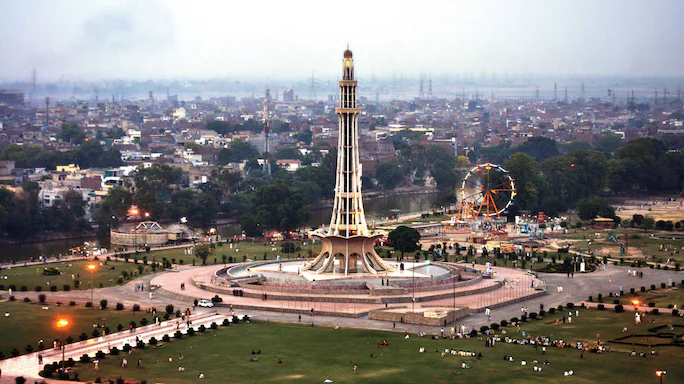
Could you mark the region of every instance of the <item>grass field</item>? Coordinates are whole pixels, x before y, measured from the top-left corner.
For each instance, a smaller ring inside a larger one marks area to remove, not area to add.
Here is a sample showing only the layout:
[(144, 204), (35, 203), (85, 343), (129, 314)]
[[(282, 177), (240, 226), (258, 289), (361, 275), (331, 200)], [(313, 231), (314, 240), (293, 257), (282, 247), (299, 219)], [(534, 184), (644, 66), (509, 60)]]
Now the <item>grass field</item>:
[[(281, 259), (296, 258), (299, 253), (302, 258), (308, 257), (308, 253), (311, 248), (315, 256), (321, 251), (321, 242), (315, 242), (312, 247), (310, 240), (306, 240), (306, 246), (302, 245), (302, 241), (293, 241), (294, 245), (301, 248), (301, 249), (289, 254), (281, 252), (281, 241), (273, 245), (258, 242), (244, 241), (234, 244), (224, 243), (214, 249), (212, 253), (207, 259), (207, 264), (214, 264), (214, 258), (217, 264), (223, 263), (222, 256), (233, 257), (233, 262), (242, 262), (244, 255), (247, 259), (258, 260), (262, 260), (265, 253), (268, 260), (274, 260), (280, 254)], [(165, 250), (154, 250), (147, 254), (149, 260), (153, 259), (160, 263), (165, 258), (173, 263), (173, 259), (176, 259), (175, 264), (180, 264), (191, 265), (195, 261), (196, 265), (200, 265), (202, 261), (191, 254), (187, 254), (183, 252), (191, 247), (186, 248), (177, 248)]]
[[(583, 360), (577, 349), (549, 347), (546, 355), (533, 347), (499, 342), (492, 348), (485, 348), (483, 340), (434, 340), (413, 335), (406, 341), (402, 334), (367, 330), (335, 329), (302, 325), (253, 322), (249, 324), (240, 324), (164, 343), (162, 347), (138, 349), (129, 357), (129, 368), (121, 368), (121, 357), (108, 356), (101, 361), (99, 372), (95, 372), (91, 364), (76, 365), (82, 380), (91, 381), (100, 376), (104, 379), (120, 377), (129, 380), (144, 380), (169, 383), (187, 383), (196, 381), (200, 373), (204, 374), (206, 383), (240, 382), (271, 383), (322, 382), (327, 379), (340, 383), (446, 383), (450, 382), (517, 383), (533, 382), (556, 383), (571, 381), (575, 383), (595, 383), (618, 382), (643, 383), (656, 382), (655, 370), (663, 369), (668, 372), (666, 382), (682, 382), (684, 378), (684, 347), (657, 347), (660, 356), (630, 357), (631, 345), (610, 345), (615, 352), (603, 354), (585, 352)], [(586, 341), (595, 346), (595, 333), (599, 332), (604, 342), (623, 335), (622, 328), (628, 326), (629, 332), (646, 333), (651, 324), (633, 325), (632, 314), (593, 310), (582, 310), (571, 324), (555, 325), (553, 316), (524, 323), (521, 328), (507, 327), (507, 336), (520, 339), (522, 330), (533, 336), (546, 335), (552, 340), (561, 339), (571, 342)], [(483, 359), (447, 355), (442, 357), (440, 352), (446, 348), (483, 353)], [(684, 319), (662, 315), (653, 317), (657, 324), (684, 324)], [(252, 350), (261, 350), (258, 362), (250, 362)], [(572, 378), (564, 377), (563, 372), (572, 369), (575, 373)], [(390, 346), (377, 348), (381, 340), (387, 340)], [(513, 356), (514, 362), (503, 361), (503, 355)], [(138, 359), (143, 361), (143, 369), (135, 368)], [(543, 367), (542, 373), (532, 370), (535, 365)], [(533, 364), (547, 359), (550, 365)], [(637, 352), (650, 350), (646, 347), (636, 347)], [(472, 369), (460, 369), (464, 361)], [(358, 374), (352, 373), (355, 362), (359, 370)], [(178, 366), (185, 367), (185, 372), (178, 372)], [(425, 353), (417, 352), (420, 347), (425, 347)], [(526, 360), (528, 364), (523, 367), (520, 360)], [(184, 360), (177, 360), (182, 353)], [(279, 358), (284, 364), (276, 364)]]
[[(64, 291), (64, 285), (69, 285), (71, 289), (75, 289), (75, 280), (80, 280), (79, 289), (89, 289), (91, 278), (91, 273), (87, 267), (90, 263), (96, 266), (92, 274), (92, 281), (95, 288), (115, 285), (119, 284), (118, 278), (126, 272), (128, 278), (124, 278), (124, 283), (141, 274), (140, 269), (142, 269), (142, 274), (151, 273), (151, 265), (143, 266), (141, 261), (137, 264), (116, 261), (92, 260), (73, 261), (43, 264), (23, 267), (16, 267), (0, 270), (0, 275), (7, 275), (7, 279), (0, 280), (1, 289), (8, 290), (11, 285), (15, 286), (14, 291), (20, 290), (23, 285), (31, 292), (40, 286), (42, 291), (50, 291), (51, 287), (56, 287), (60, 291)], [(54, 267), (59, 268), (60, 275), (43, 275), (43, 269)]]
[[(106, 325), (115, 333), (118, 323), (127, 328), (130, 321), (134, 321), (139, 325), (142, 318), (146, 317), (146, 312), (133, 312), (128, 308), (119, 312), (112, 309), (102, 310), (94, 308), (86, 308), (82, 306), (64, 306), (56, 307), (53, 302), (44, 306), (49, 306), (51, 310), (42, 310), (43, 305), (26, 303), (22, 302), (6, 302), (0, 303), (0, 312), (10, 314), (10, 316), (0, 316), (0, 350), (6, 356), (10, 356), (12, 349), (17, 348), (22, 354), (26, 353), (25, 348), (30, 344), (36, 351), (38, 347), (38, 341), (43, 339), (47, 348), (52, 346), (53, 340), (58, 339), (62, 340), (70, 335), (76, 342), (84, 331), (90, 338), (94, 329), (103, 332), (104, 328), (93, 328), (94, 324)], [(55, 328), (55, 322), (62, 317), (70, 320), (70, 326), (66, 335)], [(108, 306), (114, 308), (115, 302), (110, 302)], [(151, 317), (147, 316), (147, 321), (152, 321)]]

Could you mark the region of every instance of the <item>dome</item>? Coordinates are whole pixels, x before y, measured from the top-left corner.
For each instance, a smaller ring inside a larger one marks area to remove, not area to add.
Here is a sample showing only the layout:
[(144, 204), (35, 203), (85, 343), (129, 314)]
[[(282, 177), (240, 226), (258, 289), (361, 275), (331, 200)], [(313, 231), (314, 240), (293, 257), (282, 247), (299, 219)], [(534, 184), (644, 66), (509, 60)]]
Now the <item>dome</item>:
[(344, 51), (344, 58), (347, 59), (351, 59), (353, 57), (352, 52), (352, 51), (348, 49)]

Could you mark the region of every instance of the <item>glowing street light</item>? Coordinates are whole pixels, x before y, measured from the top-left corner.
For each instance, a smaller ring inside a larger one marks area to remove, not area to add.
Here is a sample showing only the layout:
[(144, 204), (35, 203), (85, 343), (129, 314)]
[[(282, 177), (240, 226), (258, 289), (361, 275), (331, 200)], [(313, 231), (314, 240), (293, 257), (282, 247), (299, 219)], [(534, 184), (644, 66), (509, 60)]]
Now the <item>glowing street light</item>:
[[(93, 274), (96, 268), (96, 265), (94, 264), (89, 264), (88, 263), (87, 268), (90, 272), (90, 277), (91, 277), (90, 281), (91, 293), (91, 305), (93, 302), (93, 293), (94, 289), (93, 284)], [(94, 308), (94, 307), (95, 306), (91, 307)]]
[(63, 334), (64, 338), (61, 344), (62, 352), (62, 371), (65, 371), (65, 352), (66, 332), (68, 327), (70, 323), (69, 323), (68, 319), (62, 318), (56, 321), (56, 328), (59, 330), (63, 331)]
[(660, 378), (660, 383), (662, 384), (663, 382), (663, 377), (666, 376), (667, 372), (663, 370), (658, 370), (655, 372), (656, 376)]

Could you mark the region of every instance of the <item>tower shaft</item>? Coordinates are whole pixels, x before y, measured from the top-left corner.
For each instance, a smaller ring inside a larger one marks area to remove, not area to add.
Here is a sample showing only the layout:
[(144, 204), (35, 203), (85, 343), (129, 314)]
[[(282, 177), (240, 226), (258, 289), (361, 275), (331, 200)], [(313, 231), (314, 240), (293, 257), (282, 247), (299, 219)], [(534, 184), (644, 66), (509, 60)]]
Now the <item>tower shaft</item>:
[(368, 236), (369, 232), (367, 227), (361, 193), (361, 172), (359, 160), (358, 133), (358, 118), (361, 112), (357, 104), (356, 92), (357, 82), (354, 78), (354, 67), (353, 58), (345, 57), (343, 64), (343, 79), (339, 81), (340, 93), (339, 107), (335, 109), (338, 116), (338, 158), (336, 174), (336, 185), (333, 212), (328, 234), (348, 237), (357, 235)]
[(270, 114), (269, 110), (270, 98), (270, 89), (267, 89), (265, 94), (263, 110), (264, 120), (264, 161), (263, 170), (264, 174), (267, 178), (271, 177), (270, 150), (269, 145), (270, 121)]

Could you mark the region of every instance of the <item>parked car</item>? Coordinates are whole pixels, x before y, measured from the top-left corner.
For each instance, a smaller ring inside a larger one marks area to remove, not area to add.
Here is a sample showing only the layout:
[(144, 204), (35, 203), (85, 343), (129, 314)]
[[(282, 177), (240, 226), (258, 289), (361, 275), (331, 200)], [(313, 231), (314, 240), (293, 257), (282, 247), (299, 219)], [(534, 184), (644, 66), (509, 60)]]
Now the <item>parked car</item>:
[(214, 307), (214, 303), (209, 300), (208, 300), (203, 299), (198, 302), (198, 306), (203, 307)]

